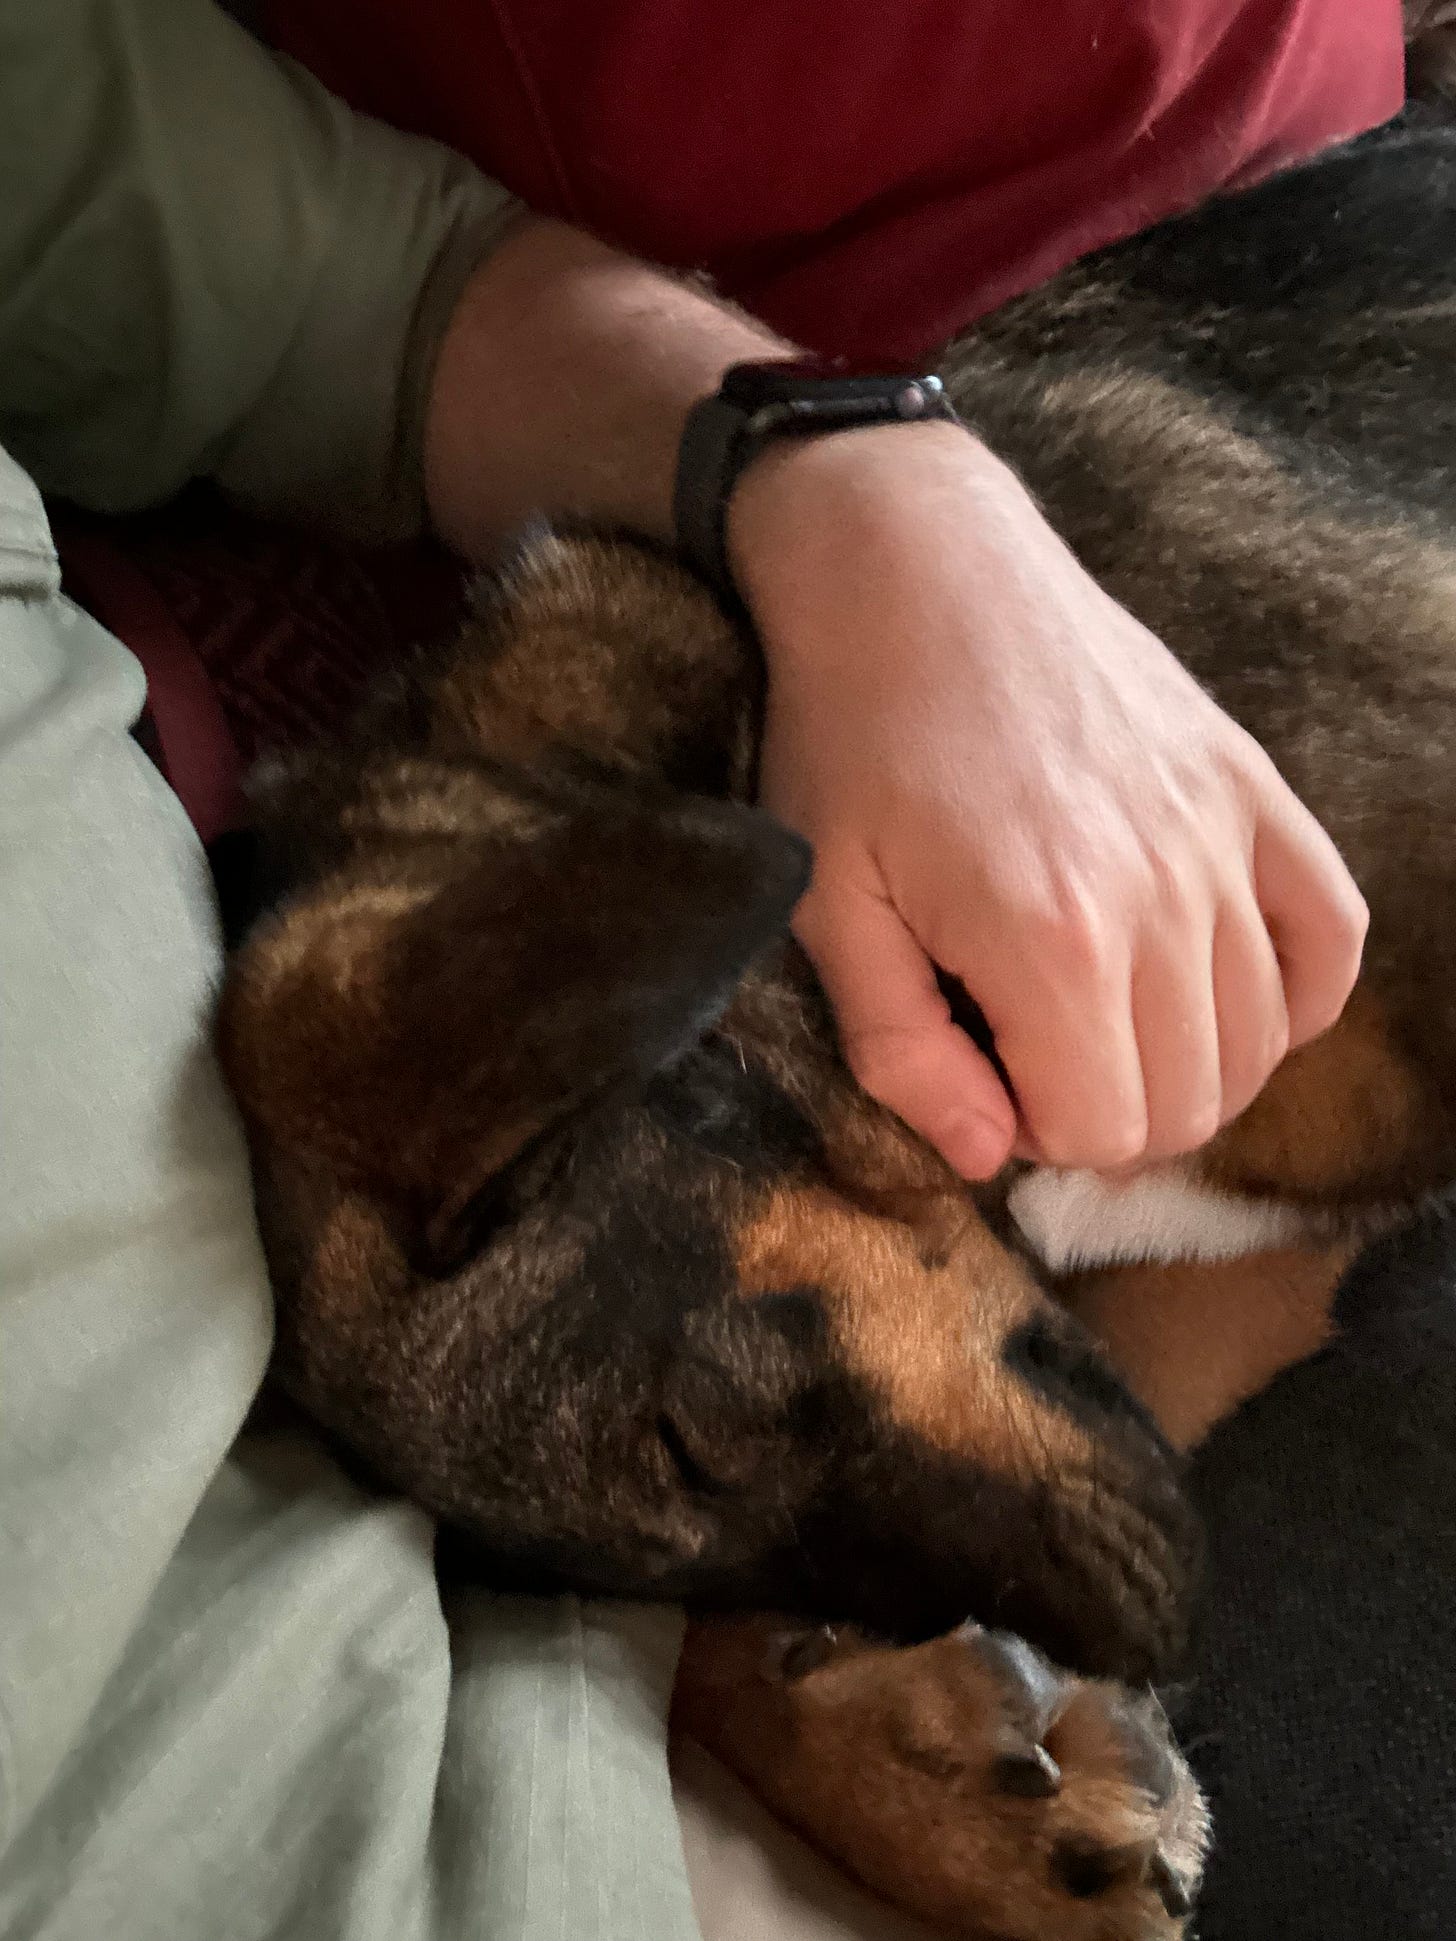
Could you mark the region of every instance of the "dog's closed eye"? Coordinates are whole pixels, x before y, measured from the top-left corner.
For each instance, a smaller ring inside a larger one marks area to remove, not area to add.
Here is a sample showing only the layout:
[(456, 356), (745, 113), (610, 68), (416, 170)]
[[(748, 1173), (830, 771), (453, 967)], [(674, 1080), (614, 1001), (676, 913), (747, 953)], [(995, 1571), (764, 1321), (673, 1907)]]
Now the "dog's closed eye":
[(802, 1459), (806, 1448), (821, 1447), (822, 1437), (805, 1434), (808, 1418), (827, 1407), (824, 1380), (827, 1365), (823, 1313), (818, 1296), (809, 1290), (790, 1290), (750, 1300), (737, 1300), (697, 1311), (687, 1319), (684, 1344), (668, 1370), (657, 1434), (687, 1487), (701, 1494), (724, 1495), (748, 1490), (766, 1481), (774, 1488), (784, 1479), (784, 1463)]

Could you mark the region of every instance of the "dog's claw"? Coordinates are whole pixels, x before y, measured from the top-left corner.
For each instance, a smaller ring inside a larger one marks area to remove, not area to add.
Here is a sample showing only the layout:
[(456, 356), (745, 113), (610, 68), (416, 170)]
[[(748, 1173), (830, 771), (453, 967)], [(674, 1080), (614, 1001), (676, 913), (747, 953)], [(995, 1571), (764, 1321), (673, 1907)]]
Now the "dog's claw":
[(1154, 1858), (1150, 1872), (1150, 1880), (1158, 1893), (1166, 1912), (1171, 1918), (1180, 1919), (1192, 1912), (1193, 1898), (1188, 1887), (1175, 1872), (1165, 1857), (1160, 1854)]
[(1161, 1806), (1167, 1802), (1176, 1784), (1177, 1770), (1172, 1749), (1173, 1743), (1165, 1712), (1154, 1694), (1149, 1692), (1130, 1701), (1122, 1715), (1122, 1735), (1126, 1751), (1129, 1777), (1146, 1792), (1155, 1805)]
[(1006, 1713), (1032, 1746), (1038, 1745), (1065, 1700), (1069, 1680), (1039, 1651), (1016, 1634), (963, 1625), (961, 1635), (976, 1647), (983, 1661), (1000, 1673)]
[(836, 1648), (838, 1636), (834, 1628), (826, 1624), (802, 1631), (788, 1631), (775, 1634), (764, 1670), (768, 1678), (788, 1684), (795, 1683), (826, 1663)]
[(1061, 1769), (1044, 1746), (1037, 1745), (1028, 1749), (1005, 1754), (997, 1759), (994, 1766), (995, 1784), (1000, 1792), (1025, 1798), (1050, 1798), (1058, 1792), (1061, 1784)]
[(1106, 1892), (1123, 1881), (1144, 1875), (1149, 1857), (1146, 1845), (1140, 1842), (1109, 1848), (1080, 1837), (1063, 1840), (1052, 1856), (1053, 1869), (1067, 1892), (1075, 1899), (1090, 1899)]

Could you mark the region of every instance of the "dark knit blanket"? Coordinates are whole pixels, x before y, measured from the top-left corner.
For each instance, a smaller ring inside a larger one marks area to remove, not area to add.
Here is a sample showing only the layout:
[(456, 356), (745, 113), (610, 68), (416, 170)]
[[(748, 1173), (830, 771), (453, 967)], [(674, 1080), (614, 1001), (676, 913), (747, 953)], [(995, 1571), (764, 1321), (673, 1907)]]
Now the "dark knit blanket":
[(1340, 1339), (1324, 1353), (1286, 1375), (1210, 1439), (1194, 1477), (1210, 1536), (1210, 1573), (1195, 1686), (1181, 1708), (1180, 1727), (1213, 1801), (1218, 1837), (1197, 1930), (1200, 1941), (1451, 1941), (1456, 1935), (1456, 1214), (1428, 1218), (1373, 1248), (1352, 1270), (1339, 1298)]

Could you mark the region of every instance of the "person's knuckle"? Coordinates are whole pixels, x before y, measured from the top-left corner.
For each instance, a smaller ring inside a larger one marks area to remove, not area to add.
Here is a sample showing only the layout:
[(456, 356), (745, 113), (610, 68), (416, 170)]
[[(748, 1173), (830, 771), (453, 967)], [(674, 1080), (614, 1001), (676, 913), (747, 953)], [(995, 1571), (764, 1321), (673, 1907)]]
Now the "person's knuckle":
[(1135, 868), (1135, 880), (1141, 901), (1161, 912), (1181, 915), (1190, 904), (1188, 844), (1178, 838), (1182, 832), (1170, 833), (1162, 843), (1145, 847), (1138, 856)]
[(1112, 923), (1101, 899), (1090, 886), (1070, 882), (1036, 911), (1032, 928), (1050, 965), (1080, 981), (1098, 981), (1106, 974), (1113, 956)]

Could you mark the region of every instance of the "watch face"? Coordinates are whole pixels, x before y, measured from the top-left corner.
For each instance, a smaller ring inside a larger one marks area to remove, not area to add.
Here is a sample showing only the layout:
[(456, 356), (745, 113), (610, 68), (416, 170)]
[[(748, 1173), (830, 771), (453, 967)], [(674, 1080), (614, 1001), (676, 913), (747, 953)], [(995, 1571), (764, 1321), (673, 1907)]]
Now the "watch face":
[(857, 370), (846, 361), (805, 358), (772, 362), (742, 364), (731, 368), (723, 378), (720, 396), (750, 413), (772, 406), (807, 401), (855, 403), (881, 406), (886, 416), (919, 417), (937, 411), (944, 394), (940, 378), (912, 371), (898, 374), (883, 369)]

